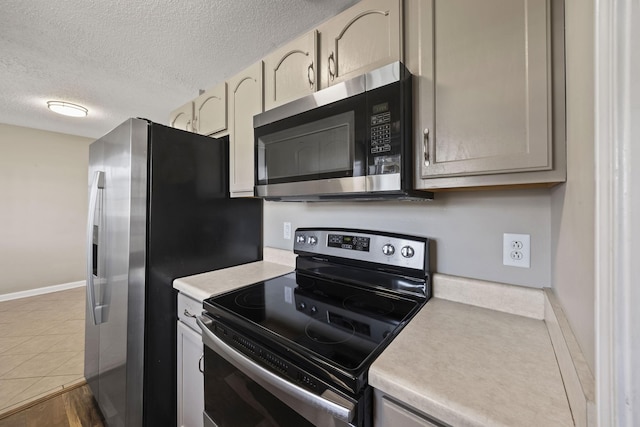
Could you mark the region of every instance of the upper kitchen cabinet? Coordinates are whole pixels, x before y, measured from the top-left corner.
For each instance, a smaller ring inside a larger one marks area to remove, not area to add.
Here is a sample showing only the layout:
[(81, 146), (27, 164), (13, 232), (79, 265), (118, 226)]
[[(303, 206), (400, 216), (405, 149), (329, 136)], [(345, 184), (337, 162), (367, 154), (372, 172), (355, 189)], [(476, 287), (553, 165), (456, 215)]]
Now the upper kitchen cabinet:
[(396, 61), (402, 60), (402, 43), (401, 30), (402, 4), (401, 0), (364, 0), (321, 25), (318, 29), (320, 33), (321, 57), (321, 86), (324, 88)]
[(193, 131), (203, 135), (210, 135), (224, 131), (227, 127), (227, 84), (224, 82), (204, 92), (193, 101), (194, 108)]
[(414, 148), (416, 155), (416, 188), (429, 189), (557, 183), (565, 180), (566, 170), (564, 131), (564, 88), (562, 31), (555, 33), (554, 23), (560, 23), (562, 12), (549, 0), (406, 0), (405, 5), (405, 41), (406, 65), (414, 75)]
[(263, 65), (260, 61), (227, 81), (229, 90), (229, 129), (230, 151), (230, 189), (231, 197), (252, 197), (254, 193), (254, 148), (253, 115), (263, 112)]
[(312, 93), (317, 90), (317, 77), (318, 73), (317, 64), (317, 31), (312, 31), (269, 54), (264, 60), (265, 84), (265, 111), (277, 106)]
[(188, 131), (192, 131), (193, 129), (192, 125), (193, 121), (193, 102), (190, 101), (182, 106), (175, 110), (170, 113), (169, 122), (169, 126), (171, 127)]

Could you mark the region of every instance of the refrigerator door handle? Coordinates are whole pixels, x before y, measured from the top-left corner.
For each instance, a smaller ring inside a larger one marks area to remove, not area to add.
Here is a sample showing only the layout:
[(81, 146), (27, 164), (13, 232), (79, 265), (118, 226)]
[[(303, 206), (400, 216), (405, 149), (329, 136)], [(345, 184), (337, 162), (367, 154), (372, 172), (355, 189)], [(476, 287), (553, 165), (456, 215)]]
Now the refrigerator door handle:
[(94, 284), (94, 261), (95, 263), (95, 270), (97, 274), (98, 257), (94, 255), (94, 221), (99, 189), (104, 189), (104, 171), (96, 171), (91, 185), (88, 211), (86, 243), (87, 257), (87, 279), (86, 284), (87, 290), (88, 302), (91, 308), (90, 311), (92, 320), (95, 326), (102, 322), (96, 315), (95, 293)]

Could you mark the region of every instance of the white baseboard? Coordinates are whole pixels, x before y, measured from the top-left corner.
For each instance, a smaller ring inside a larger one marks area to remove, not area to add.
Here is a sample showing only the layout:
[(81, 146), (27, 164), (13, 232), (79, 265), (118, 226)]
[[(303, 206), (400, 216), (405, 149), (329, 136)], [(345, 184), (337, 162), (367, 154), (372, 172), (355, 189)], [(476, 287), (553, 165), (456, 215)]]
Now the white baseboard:
[(0, 295), (0, 302), (46, 294), (80, 287), (84, 287), (86, 282), (84, 280), (82, 281), (72, 282), (63, 284), (50, 286), (17, 292), (5, 294)]

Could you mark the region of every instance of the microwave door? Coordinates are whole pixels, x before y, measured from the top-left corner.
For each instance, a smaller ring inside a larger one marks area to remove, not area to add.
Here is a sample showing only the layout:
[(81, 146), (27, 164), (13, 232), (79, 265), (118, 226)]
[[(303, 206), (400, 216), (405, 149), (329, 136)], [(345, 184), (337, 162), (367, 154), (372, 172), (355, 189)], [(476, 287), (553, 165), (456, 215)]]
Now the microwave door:
[[(355, 150), (356, 143), (355, 124), (355, 112), (351, 110), (282, 130), (276, 130), (265, 135), (257, 136), (257, 168), (256, 191), (258, 196), (269, 197), (321, 194), (340, 194), (346, 192), (360, 192), (365, 190), (364, 163), (356, 159)], [(287, 123), (282, 123), (278, 125), (285, 128)]]

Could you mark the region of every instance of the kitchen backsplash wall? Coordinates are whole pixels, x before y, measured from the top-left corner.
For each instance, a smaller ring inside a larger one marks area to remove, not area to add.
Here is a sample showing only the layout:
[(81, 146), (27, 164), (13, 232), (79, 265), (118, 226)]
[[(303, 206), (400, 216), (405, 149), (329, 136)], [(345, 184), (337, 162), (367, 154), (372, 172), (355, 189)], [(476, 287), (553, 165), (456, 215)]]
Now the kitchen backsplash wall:
[[(304, 203), (264, 202), (264, 245), (291, 250), (293, 241), (283, 239), (283, 222), (290, 222), (292, 231), (298, 227), (313, 226), (342, 227), (372, 229), (426, 236), (435, 239), (433, 262), (433, 270), (440, 273), (533, 287), (551, 287), (550, 232), (550, 191), (546, 189), (437, 193), (432, 202), (370, 202)], [(502, 262), (502, 244), (504, 232), (531, 234), (531, 265), (530, 269), (504, 266)]]

